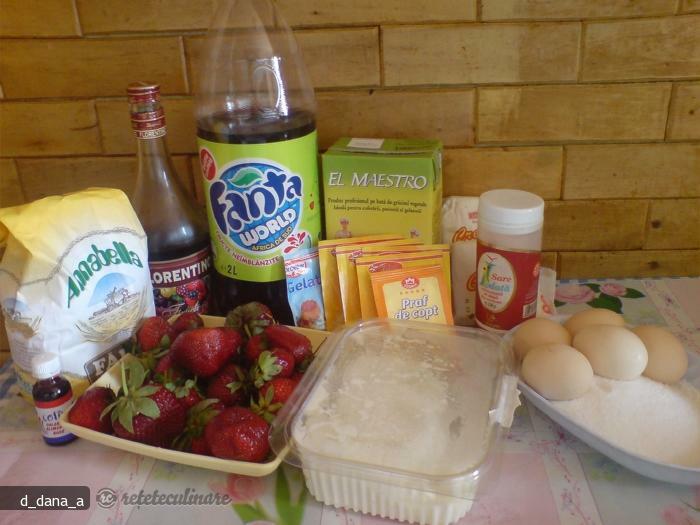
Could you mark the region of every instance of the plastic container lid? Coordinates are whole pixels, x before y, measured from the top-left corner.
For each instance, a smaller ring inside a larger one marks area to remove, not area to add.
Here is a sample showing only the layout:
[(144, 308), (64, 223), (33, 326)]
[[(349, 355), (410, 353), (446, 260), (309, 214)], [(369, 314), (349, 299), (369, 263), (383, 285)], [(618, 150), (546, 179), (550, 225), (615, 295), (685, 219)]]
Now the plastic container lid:
[(278, 453), (290, 446), (286, 462), (307, 470), (316, 470), (382, 486), (436, 493), (471, 500), (475, 495), (475, 481), (481, 481), (491, 463), (501, 429), (510, 426), (515, 408), (519, 405), (516, 376), (511, 374), (512, 357), (499, 348), (499, 338), (482, 330), (425, 323), (387, 320), (372, 320), (354, 325), (334, 334), (325, 343), (293, 395), (272, 424), (271, 447)]
[(535, 194), (519, 190), (505, 189), (487, 191), (479, 197), (478, 221), (480, 226), (485, 225), (502, 233), (520, 235), (531, 233), (541, 228), (543, 223), (544, 205), (543, 199)]
[(61, 363), (60, 358), (57, 354), (51, 353), (44, 353), (38, 356), (37, 356), (32, 359), (32, 375), (38, 379), (45, 379), (59, 375), (61, 371)]

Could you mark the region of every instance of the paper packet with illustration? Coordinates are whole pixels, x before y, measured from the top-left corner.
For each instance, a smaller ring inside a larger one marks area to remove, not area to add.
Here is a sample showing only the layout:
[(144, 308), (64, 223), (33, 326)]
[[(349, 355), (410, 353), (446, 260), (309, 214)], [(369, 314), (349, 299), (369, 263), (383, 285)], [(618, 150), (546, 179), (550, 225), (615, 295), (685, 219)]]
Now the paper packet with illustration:
[(289, 306), (292, 312), (296, 326), (321, 330), (325, 330), (325, 319), (324, 306), (322, 294), (318, 248), (302, 248), (295, 250), (292, 254), (284, 254), (284, 262)]
[(377, 243), (352, 244), (338, 247), (336, 251), (336, 259), (344, 318), (346, 324), (362, 319), (357, 278), (355, 266), (355, 259), (362, 256), (366, 253), (386, 253), (392, 251), (392, 247), (403, 247), (419, 244), (415, 239), (399, 239)]
[(453, 325), (451, 302), (443, 269), (441, 266), (423, 266), (414, 268), (406, 268), (374, 273), (371, 278), (378, 315), (381, 318), (430, 322), (440, 324)]
[(28, 204), (0, 210), (0, 249), (5, 248), (0, 264), (0, 306), (4, 315), (8, 339), (21, 393), (31, 401), (31, 389), (35, 380), (30, 373), (32, 357), (50, 352), (60, 355), (62, 374), (70, 380), (76, 396), (124, 354), (121, 344), (130, 338), (138, 322), (144, 317), (155, 313), (148, 261), (146, 236), (126, 195), (120, 190), (95, 188), (62, 196), (48, 197)]
[(378, 316), (377, 315), (370, 274), (384, 271), (430, 265), (440, 265), (444, 272), (449, 293), (450, 267), (449, 248), (445, 245), (427, 245), (412, 247), (395, 247), (399, 249), (433, 247), (433, 250), (423, 250), (399, 251), (382, 255), (364, 255), (354, 260), (358, 285), (358, 293), (362, 319), (367, 319)]
[(326, 330), (332, 330), (344, 324), (343, 307), (342, 303), (336, 257), (336, 250), (340, 247), (345, 245), (363, 243), (376, 243), (391, 240), (401, 239), (401, 235), (385, 234), (359, 237), (318, 241), (318, 245), (323, 297), (326, 319)]
[(451, 253), (452, 283), (452, 294), (455, 324), (462, 325), (475, 325), (475, 309), (477, 284), (476, 279), (476, 256), (477, 234), (478, 197), (470, 197), (452, 196), (444, 199), (442, 209), (442, 242), (450, 244)]

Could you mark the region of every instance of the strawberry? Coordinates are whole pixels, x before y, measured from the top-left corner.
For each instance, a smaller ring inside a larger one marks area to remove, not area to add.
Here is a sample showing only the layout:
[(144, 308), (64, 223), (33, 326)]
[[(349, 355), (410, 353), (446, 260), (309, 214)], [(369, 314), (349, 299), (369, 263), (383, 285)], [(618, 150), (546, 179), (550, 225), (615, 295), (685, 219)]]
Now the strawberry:
[(206, 440), (213, 455), (220, 458), (254, 462), (260, 462), (264, 461), (270, 450), (268, 438), (269, 426), (265, 420), (248, 409), (241, 407), (228, 407), (207, 424), (204, 433)]
[(156, 379), (163, 384), (170, 382), (176, 382), (184, 378), (185, 372), (175, 364), (172, 352), (169, 351), (159, 359), (153, 370)]
[(247, 378), (244, 370), (236, 364), (230, 363), (222, 368), (217, 374), (210, 379), (207, 389), (207, 397), (217, 399), (227, 406), (239, 405), (244, 403), (246, 398), (246, 386)]
[(226, 317), (225, 326), (230, 327), (236, 330), (245, 338), (249, 338), (260, 333), (267, 327), (276, 323), (271, 311), (266, 305), (258, 302), (251, 302), (234, 308)]
[(275, 377), (289, 377), (293, 374), (295, 366), (295, 361), (293, 355), (285, 350), (276, 348), (271, 351), (263, 351), (258, 358), (251, 370), (251, 375), (255, 386), (259, 388), (266, 382)]
[(234, 358), (237, 359), (239, 355), (238, 351), (239, 351), (242, 346), (242, 342), (241, 335), (237, 331), (232, 328), (223, 326), (225, 327), (219, 327), (219, 329), (223, 335), (224, 345), (230, 345), (236, 348), (236, 352), (234, 354)]
[(290, 378), (275, 378), (261, 386), (263, 387), (259, 390), (261, 396), (266, 399), (271, 396), (270, 403), (274, 404), (277, 403), (284, 404), (292, 394), (298, 383), (298, 382)]
[(274, 378), (260, 388), (257, 402), (251, 400), (250, 406), (252, 411), (265, 419), (269, 424), (273, 420), (275, 416), (292, 394), (298, 383), (297, 380), (290, 378)]
[(197, 387), (195, 379), (187, 379), (181, 384), (174, 384), (170, 383), (164, 385), (167, 389), (174, 393), (176, 397), (183, 407), (187, 410), (202, 400), (203, 398)]
[(201, 434), (200, 436), (191, 438), (190, 451), (192, 453), (210, 456), (212, 455), (211, 451), (205, 437)]
[(120, 437), (151, 445), (164, 447), (169, 446), (172, 440), (181, 433), (185, 425), (186, 411), (174, 394), (161, 385), (150, 384), (144, 385), (147, 373), (139, 361), (134, 361), (125, 366), (121, 364), (122, 383), (121, 394), (114, 402), (103, 410), (102, 416), (111, 411), (111, 419), (115, 434)]
[(212, 455), (204, 435), (204, 431), (207, 424), (225, 408), (217, 399), (205, 399), (192, 406), (187, 414), (187, 420), (183, 431), (173, 442), (173, 448), (180, 450), (206, 455)]
[(148, 373), (156, 370), (155, 369), (159, 361), (168, 353), (168, 350), (162, 350), (159, 348), (149, 351), (144, 352), (140, 352), (137, 344), (134, 350), (136, 350), (134, 354)]
[(110, 434), (113, 432), (111, 420), (105, 413), (105, 418), (101, 416), (103, 412), (115, 399), (115, 394), (110, 388), (102, 387), (95, 387), (88, 390), (79, 397), (71, 409), (68, 415), (69, 422), (100, 432)]
[(195, 312), (184, 312), (173, 321), (172, 327), (175, 337), (185, 331), (190, 330), (204, 326), (204, 322), (200, 315)]
[(243, 356), (245, 361), (249, 364), (252, 364), (256, 362), (262, 352), (269, 349), (269, 343), (265, 334), (259, 334), (251, 337), (246, 343)]
[(264, 332), (271, 346), (278, 347), (288, 351), (293, 355), (297, 368), (304, 370), (313, 357), (312, 346), (310, 340), (302, 334), (284, 325), (273, 325), (266, 328)]
[(241, 337), (233, 331), (221, 328), (209, 328), (203, 327), (181, 333), (172, 344), (171, 349), (175, 362), (200, 378), (207, 378), (212, 376), (230, 359), (234, 356), (241, 342)]
[(141, 352), (147, 352), (156, 349), (165, 349), (169, 347), (175, 336), (174, 332), (170, 324), (164, 319), (160, 317), (151, 317), (143, 320), (142, 324), (136, 333), (136, 340)]

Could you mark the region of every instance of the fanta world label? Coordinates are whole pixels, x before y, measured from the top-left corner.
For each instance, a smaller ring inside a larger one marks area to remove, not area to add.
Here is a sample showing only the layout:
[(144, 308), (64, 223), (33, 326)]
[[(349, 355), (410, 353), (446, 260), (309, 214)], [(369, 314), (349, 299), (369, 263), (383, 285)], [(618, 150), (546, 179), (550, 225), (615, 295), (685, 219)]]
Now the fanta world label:
[(241, 280), (263, 282), (282, 280), (286, 277), (281, 253), (299, 247), (298, 239), (304, 237), (312, 247), (318, 243), (321, 228), (318, 185), (316, 131), (305, 136), (287, 141), (259, 144), (221, 144), (198, 138), (199, 151), (203, 177), (203, 186), (207, 207), (215, 270), (222, 275)]

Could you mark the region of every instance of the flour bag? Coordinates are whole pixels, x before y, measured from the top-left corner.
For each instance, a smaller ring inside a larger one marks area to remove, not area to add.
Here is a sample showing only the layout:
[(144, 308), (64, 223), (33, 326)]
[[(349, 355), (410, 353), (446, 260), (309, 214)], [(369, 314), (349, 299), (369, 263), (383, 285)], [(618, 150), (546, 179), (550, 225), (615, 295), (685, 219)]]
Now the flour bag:
[(119, 190), (95, 188), (62, 196), (52, 196), (24, 205), (0, 209), (0, 302), (16, 374), (22, 395), (31, 400), (31, 388), (35, 380), (30, 374), (32, 357), (48, 352), (57, 353), (61, 358), (62, 372), (71, 382), (76, 396), (124, 354), (121, 344), (130, 338), (139, 320), (155, 313), (149, 269), (146, 236), (126, 195)]

